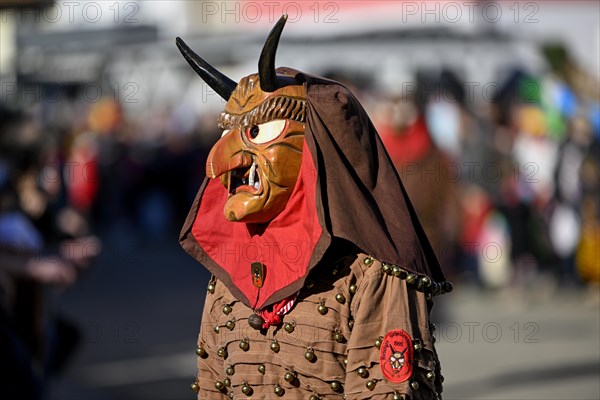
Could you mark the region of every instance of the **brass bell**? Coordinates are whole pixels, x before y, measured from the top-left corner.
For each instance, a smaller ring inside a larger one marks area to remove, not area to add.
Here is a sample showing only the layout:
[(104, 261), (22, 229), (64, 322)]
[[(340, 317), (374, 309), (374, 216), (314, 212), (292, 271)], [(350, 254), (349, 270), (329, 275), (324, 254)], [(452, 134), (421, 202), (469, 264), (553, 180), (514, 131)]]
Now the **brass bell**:
[(441, 376), (440, 374), (439, 379), (440, 383), (443, 383), (445, 379), (442, 374)]
[(364, 259), (364, 263), (366, 266), (370, 266), (373, 262), (374, 261), (372, 257), (367, 257)]
[(310, 290), (314, 288), (315, 284), (314, 281), (310, 280), (308, 282), (307, 280), (305, 287), (306, 285), (306, 288)]
[(228, 394), (228, 398), (232, 400), (234, 399), (234, 395), (233, 391), (230, 391)]
[(229, 378), (225, 378), (223, 382), (226, 387), (230, 387), (231, 386), (231, 382)]
[(212, 283), (209, 283), (207, 290), (212, 294), (214, 293), (215, 289), (215, 284), (211, 282)]
[(348, 326), (350, 330), (352, 330), (354, 325), (354, 320), (352, 319), (351, 318), (348, 322)]
[(380, 336), (376, 339), (375, 344), (375, 346), (379, 348), (380, 348), (383, 341), (383, 338), (384, 337)]
[(249, 340), (246, 338), (241, 341), (240, 340), (239, 346), (241, 350), (246, 351), (249, 349)]
[(227, 315), (231, 313), (232, 309), (233, 308), (229, 305), (227, 304), (223, 306), (222, 311), (225, 315)]
[(318, 312), (322, 315), (323, 315), (327, 314), (328, 310), (328, 308), (322, 303), (320, 303), (318, 307)]
[(430, 372), (427, 372), (426, 376), (425, 376), (427, 380), (432, 381), (435, 379), (435, 373), (432, 371), (428, 371)]
[(252, 389), (246, 381), (244, 381), (242, 386), (241, 389), (242, 393), (245, 395), (249, 395), (252, 393)]
[(371, 380), (367, 381), (366, 385), (367, 389), (372, 390), (374, 389), (376, 384), (374, 380)]
[(264, 364), (260, 364), (258, 367), (258, 371), (263, 375), (265, 374), (266, 370), (266, 368)]
[(199, 345), (196, 350), (196, 354), (200, 357), (204, 357), (207, 354), (203, 346), (201, 345)]
[(226, 322), (226, 326), (230, 331), (234, 329), (235, 327), (235, 322), (234, 320), (230, 320)]
[(285, 323), (284, 326), (284, 330), (288, 333), (292, 333), (294, 331), (295, 327), (295, 323)]
[(274, 389), (274, 393), (278, 396), (282, 396), (284, 393), (285, 392), (283, 388), (278, 384), (277, 384)]
[(234, 375), (235, 371), (233, 366), (230, 365), (226, 370), (226, 374), (229, 376), (230, 376)]
[(414, 339), (414, 346), (413, 344), (414, 349), (416, 352), (420, 352), (421, 351), (423, 347), (420, 339)]
[(357, 286), (355, 284), (351, 284), (349, 287), (349, 291), (351, 294), (355, 294), (357, 290)]
[(383, 263), (382, 266), (383, 271), (387, 274), (389, 274), (391, 269), (393, 270), (391, 266), (389, 264)]
[(431, 323), (430, 326), (430, 330), (431, 332), (435, 332), (437, 328), (437, 326), (433, 323)]
[(313, 394), (313, 396), (312, 394), (309, 398), (309, 400), (319, 400), (319, 396)]
[(225, 384), (221, 381), (216, 381), (215, 384), (215, 388), (218, 390), (222, 390), (225, 386)]
[(418, 279), (418, 275), (412, 273), (407, 275), (406, 282), (409, 284), (414, 284), (416, 283)]
[(397, 266), (394, 266), (392, 270), (392, 272), (393, 276), (398, 277), (400, 277), (401, 273), (401, 268)]
[(425, 298), (427, 301), (431, 301), (433, 297), (432, 293), (431, 292), (427, 292), (429, 293), (426, 293)]
[(447, 281), (444, 281), (442, 285), (443, 291), (444, 293), (448, 293), (452, 292), (453, 288), (453, 284), (451, 282)]
[(214, 332), (218, 334), (220, 331), (220, 326), (218, 325), (216, 325), (213, 330), (214, 330)]
[(342, 333), (338, 330), (336, 330), (333, 334), (333, 338), (336, 342), (341, 343), (344, 341), (344, 337)]
[(305, 359), (309, 361), (313, 361), (315, 357), (314, 349), (310, 348), (308, 349), (307, 349), (304, 355)]
[(420, 280), (420, 285), (421, 283), (422, 287), (428, 288), (430, 287), (432, 283), (430, 278), (427, 276), (423, 276)]
[(339, 272), (338, 269), (333, 269), (332, 272), (332, 274), (334, 277), (338, 275)]
[(290, 371), (288, 371), (284, 376), (284, 380), (287, 382), (291, 382), (296, 378), (297, 374), (292, 370)]
[(330, 386), (332, 390), (338, 392), (336, 391), (340, 390), (341, 385), (338, 381), (334, 381), (330, 383)]
[(271, 350), (274, 352), (279, 352), (280, 348), (280, 346), (277, 340), (273, 340), (270, 345)]
[(419, 384), (417, 381), (412, 381), (410, 384), (411, 388), (415, 391), (417, 391), (418, 390), (420, 385)]
[(344, 304), (346, 300), (344, 295), (342, 293), (338, 293), (335, 297), (336, 301), (340, 303), (340, 304)]
[(363, 378), (366, 378), (369, 374), (367, 368), (363, 367), (359, 367), (357, 371), (358, 375)]
[(190, 385), (190, 389), (195, 392), (198, 393), (200, 388), (197, 381), (195, 382)]
[(227, 356), (227, 351), (225, 347), (220, 347), (217, 351), (217, 355), (222, 358), (226, 358)]
[(403, 400), (402, 394), (401, 396), (399, 393), (394, 393), (393, 398), (393, 400)]
[(348, 358), (346, 358), (348, 357), (344, 358), (343, 362), (345, 367), (347, 367), (348, 362)]

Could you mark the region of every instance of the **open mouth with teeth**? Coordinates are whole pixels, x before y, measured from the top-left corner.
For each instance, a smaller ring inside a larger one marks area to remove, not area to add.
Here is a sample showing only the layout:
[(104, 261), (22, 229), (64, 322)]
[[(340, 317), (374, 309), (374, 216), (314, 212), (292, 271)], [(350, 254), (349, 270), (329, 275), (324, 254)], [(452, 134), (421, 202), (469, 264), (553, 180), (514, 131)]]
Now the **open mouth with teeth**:
[(260, 190), (262, 187), (259, 172), (259, 168), (254, 160), (251, 165), (243, 167), (237, 168), (229, 172), (229, 184), (228, 191), (230, 196), (234, 195), (242, 191), (249, 192), (253, 194), (259, 194)]

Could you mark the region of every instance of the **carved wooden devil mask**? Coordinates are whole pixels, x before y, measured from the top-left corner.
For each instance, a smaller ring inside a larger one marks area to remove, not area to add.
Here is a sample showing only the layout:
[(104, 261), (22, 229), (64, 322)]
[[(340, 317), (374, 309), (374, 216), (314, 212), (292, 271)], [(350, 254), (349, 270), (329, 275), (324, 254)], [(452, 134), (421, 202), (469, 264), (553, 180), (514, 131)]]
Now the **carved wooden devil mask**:
[(258, 73), (243, 78), (237, 84), (211, 66), (193, 51), (178, 37), (176, 43), (184, 57), (205, 82), (227, 101), (225, 108), (218, 120), (219, 128), (223, 130), (222, 136), (211, 149), (206, 163), (206, 175), (212, 179), (220, 178), (229, 195), (224, 207), (225, 218), (233, 222), (256, 223), (268, 223), (284, 210), (296, 183), (301, 163), (305, 128), (306, 90), (302, 83), (293, 79), (294, 71), (283, 68), (274, 69), (275, 56), (280, 36), (287, 19), (285, 14), (277, 23), (267, 38), (260, 57)]

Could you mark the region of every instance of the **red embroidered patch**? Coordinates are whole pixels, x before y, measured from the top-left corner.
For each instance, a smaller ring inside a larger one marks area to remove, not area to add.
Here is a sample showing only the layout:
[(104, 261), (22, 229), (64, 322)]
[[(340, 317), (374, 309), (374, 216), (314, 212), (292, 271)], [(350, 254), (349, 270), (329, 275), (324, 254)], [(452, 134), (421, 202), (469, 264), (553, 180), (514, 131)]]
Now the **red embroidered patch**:
[(410, 335), (404, 330), (399, 329), (390, 331), (385, 335), (380, 348), (380, 366), (385, 377), (389, 381), (395, 383), (400, 383), (406, 381), (411, 377), (413, 368), (413, 347)]

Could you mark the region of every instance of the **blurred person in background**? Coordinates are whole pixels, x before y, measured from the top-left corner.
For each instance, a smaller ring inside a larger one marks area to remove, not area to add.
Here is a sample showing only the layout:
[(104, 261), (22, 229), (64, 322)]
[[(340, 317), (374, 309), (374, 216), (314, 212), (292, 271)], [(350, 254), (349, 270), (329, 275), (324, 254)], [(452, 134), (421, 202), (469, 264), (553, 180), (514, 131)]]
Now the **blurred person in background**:
[[(450, 274), (455, 274), (457, 248), (462, 219), (459, 200), (460, 184), (454, 161), (458, 156), (434, 141), (429, 127), (432, 123), (439, 127), (443, 124), (447, 131), (439, 133), (440, 141), (446, 143), (458, 143), (461, 114), (456, 94), (450, 94), (448, 105), (453, 118), (445, 118), (441, 115), (427, 115), (425, 111), (426, 106), (434, 107), (439, 105), (439, 93), (425, 90), (424, 78), (420, 77), (418, 81), (417, 97), (390, 97), (385, 106), (386, 110), (377, 125), (378, 131), (416, 209), (420, 220), (442, 266)], [(431, 93), (431, 98), (424, 98), (423, 93)], [(438, 121), (441, 116), (445, 121)]]
[(64, 203), (63, 174), (55, 143), (43, 133), (31, 116), (20, 111), (13, 111), (1, 106), (0, 111), (0, 304), (0, 347), (2, 355), (0, 370), (3, 393), (7, 398), (38, 399), (43, 398), (45, 381), (50, 374), (58, 373), (76, 346), (78, 334), (72, 323), (53, 313), (48, 304), (48, 288), (69, 286), (75, 282), (80, 271), (85, 270), (100, 251), (100, 241), (89, 234), (85, 218)]

